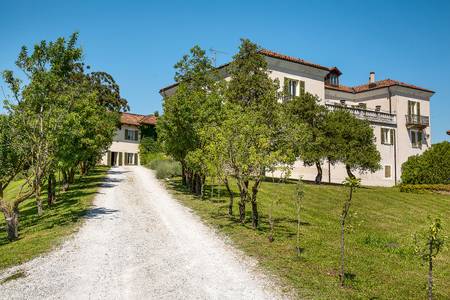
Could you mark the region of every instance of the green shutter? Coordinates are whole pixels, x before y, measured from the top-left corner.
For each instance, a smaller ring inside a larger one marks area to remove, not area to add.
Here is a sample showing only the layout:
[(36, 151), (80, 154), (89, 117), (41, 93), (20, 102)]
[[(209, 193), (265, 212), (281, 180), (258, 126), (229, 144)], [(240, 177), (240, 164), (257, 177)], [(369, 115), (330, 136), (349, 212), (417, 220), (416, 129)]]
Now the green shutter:
[(124, 139), (127, 140), (128, 136), (128, 129), (125, 129), (125, 135)]
[(390, 129), (390, 133), (391, 143), (392, 145), (395, 144), (395, 131), (394, 129)]
[(289, 89), (288, 91), (289, 85), (288, 87), (289, 81), (289, 79), (285, 77), (284, 80), (284, 97), (282, 98), (287, 99), (288, 99), (289, 95)]
[(381, 129), (381, 144), (385, 144), (384, 134), (384, 130), (386, 129), (382, 128)]
[(303, 95), (305, 92), (305, 81), (300, 81), (300, 95)]
[(134, 155), (134, 165), (138, 165), (138, 155), (136, 152)]
[(422, 145), (422, 141), (423, 135), (422, 130), (419, 130), (418, 133), (418, 139), (417, 143), (420, 147)]
[(128, 154), (128, 153), (125, 152), (124, 155), (124, 165), (128, 165), (128, 156), (127, 158)]
[(122, 159), (123, 153), (121, 152), (119, 152), (119, 166), (122, 166), (123, 158)]
[(421, 116), (420, 111), (420, 102), (417, 102), (417, 115), (419, 116), (419, 120), (418, 120), (420, 123), (420, 114)]

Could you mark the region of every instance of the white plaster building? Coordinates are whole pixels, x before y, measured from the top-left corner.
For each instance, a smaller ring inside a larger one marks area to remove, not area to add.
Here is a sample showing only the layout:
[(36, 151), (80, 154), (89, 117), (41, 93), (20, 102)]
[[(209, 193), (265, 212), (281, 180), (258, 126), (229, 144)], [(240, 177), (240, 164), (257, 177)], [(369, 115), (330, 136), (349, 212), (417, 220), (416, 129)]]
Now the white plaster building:
[(143, 126), (155, 126), (156, 122), (156, 116), (149, 116), (127, 113), (122, 113), (120, 119), (121, 127), (117, 129), (116, 134), (108, 151), (103, 155), (101, 163), (103, 165), (113, 166), (130, 165), (140, 165), (139, 152), (139, 145), (142, 135), (142, 130)]
[[(305, 91), (317, 96), (329, 110), (346, 109), (359, 118), (370, 120), (376, 139), (376, 145), (381, 155), (381, 163), (382, 169), (374, 173), (358, 174), (364, 185), (392, 186), (400, 182), (401, 166), (411, 155), (419, 154), (431, 146), (430, 105), (430, 99), (434, 92), (430, 90), (395, 80), (388, 79), (376, 81), (374, 72), (370, 73), (368, 83), (353, 87), (341, 85), (339, 80), (342, 73), (335, 67), (327, 67), (308, 62), (297, 58), (279, 54), (268, 50), (260, 50), (267, 60), (271, 78), (279, 80), (282, 90), (285, 84), (292, 97)], [(323, 167), (323, 182), (341, 183), (347, 175), (345, 168), (342, 164), (331, 166), (324, 162)], [(305, 167), (300, 159), (295, 164), (292, 177), (297, 179), (301, 176), (306, 180), (314, 180), (317, 173), (316, 167)], [(176, 85), (172, 85), (160, 90), (160, 94), (164, 97), (172, 94), (176, 90)], [(223, 68), (226, 77), (226, 65), (218, 68)]]

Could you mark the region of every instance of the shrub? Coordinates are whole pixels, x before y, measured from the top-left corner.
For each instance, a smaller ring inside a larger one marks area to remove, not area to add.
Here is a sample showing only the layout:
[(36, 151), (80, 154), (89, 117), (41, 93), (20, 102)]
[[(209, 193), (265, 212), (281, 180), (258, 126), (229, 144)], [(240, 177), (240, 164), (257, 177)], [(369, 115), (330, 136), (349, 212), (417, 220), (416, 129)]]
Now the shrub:
[(146, 165), (152, 161), (152, 160), (159, 159), (163, 159), (164, 155), (159, 152), (161, 148), (158, 142), (152, 138), (150, 137), (144, 137), (141, 141), (139, 147), (140, 156), (141, 164)]
[(445, 184), (450, 183), (450, 142), (445, 141), (434, 145), (420, 155), (410, 157), (402, 166), (402, 176), (401, 174), (402, 183), (407, 184)]
[(152, 160), (149, 164), (149, 167), (154, 170), (155, 170), (156, 174), (156, 177), (159, 179), (168, 178), (177, 176), (181, 176), (181, 165), (180, 163), (170, 159), (154, 159), (156, 160)]
[(449, 192), (450, 194), (450, 184), (401, 184), (399, 187), (401, 192), (406, 192), (419, 193), (427, 191), (440, 192)]

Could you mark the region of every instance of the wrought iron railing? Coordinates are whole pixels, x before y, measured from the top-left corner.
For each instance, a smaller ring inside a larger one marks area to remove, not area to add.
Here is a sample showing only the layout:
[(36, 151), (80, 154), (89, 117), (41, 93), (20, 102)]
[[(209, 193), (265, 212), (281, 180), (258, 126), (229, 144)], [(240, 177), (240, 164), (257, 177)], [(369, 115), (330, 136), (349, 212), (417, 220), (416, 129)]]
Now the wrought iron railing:
[(409, 115), (409, 114), (405, 116), (406, 118), (406, 125), (409, 126), (428, 127), (429, 125), (429, 118), (428, 116), (414, 115)]

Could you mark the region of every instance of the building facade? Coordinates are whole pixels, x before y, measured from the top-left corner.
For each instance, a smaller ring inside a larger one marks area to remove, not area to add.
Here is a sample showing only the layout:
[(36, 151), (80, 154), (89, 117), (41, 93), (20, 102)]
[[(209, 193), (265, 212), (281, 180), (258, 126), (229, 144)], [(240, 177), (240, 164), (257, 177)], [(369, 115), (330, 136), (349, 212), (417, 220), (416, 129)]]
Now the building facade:
[(156, 125), (156, 117), (152, 115), (148, 116), (129, 113), (122, 113), (120, 119), (121, 126), (117, 130), (115, 136), (111, 145), (107, 152), (103, 155), (101, 164), (111, 166), (134, 165), (140, 165), (139, 152), (139, 147), (140, 141), (143, 136), (144, 128), (153, 127)]
[[(347, 110), (358, 118), (369, 120), (374, 131), (376, 146), (381, 155), (381, 169), (373, 173), (358, 174), (364, 185), (385, 186), (392, 186), (400, 182), (401, 166), (410, 156), (421, 153), (431, 146), (430, 105), (430, 99), (434, 92), (430, 90), (395, 80), (387, 79), (376, 81), (374, 72), (370, 72), (367, 84), (351, 87), (339, 84), (342, 73), (337, 67), (327, 67), (305, 61), (301, 59), (280, 54), (267, 50), (259, 51), (266, 59), (271, 78), (280, 81), (280, 89), (288, 92), (289, 96), (297, 96), (302, 93), (307, 92), (318, 97), (322, 105), (326, 106), (330, 110)], [(323, 182), (341, 183), (348, 176), (343, 164), (331, 165), (324, 161), (323, 167)], [(294, 166), (292, 177), (297, 178), (301, 177), (306, 180), (314, 180), (317, 173), (316, 167), (304, 166), (303, 162), (299, 159)], [(173, 94), (177, 85), (172, 85), (160, 90), (160, 94), (164, 97)], [(228, 77), (225, 66), (219, 68), (223, 69), (224, 78)]]

